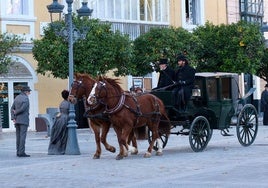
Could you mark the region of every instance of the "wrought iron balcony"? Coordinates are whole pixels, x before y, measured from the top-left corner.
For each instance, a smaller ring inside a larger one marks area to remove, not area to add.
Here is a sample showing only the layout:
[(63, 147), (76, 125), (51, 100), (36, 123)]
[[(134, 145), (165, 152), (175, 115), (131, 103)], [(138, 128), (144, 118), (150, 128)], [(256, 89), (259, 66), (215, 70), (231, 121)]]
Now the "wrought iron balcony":
[(135, 39), (142, 34), (146, 33), (147, 32), (152, 28), (160, 27), (159, 28), (165, 27), (169, 27), (169, 25), (167, 24), (159, 24), (153, 23), (155, 24), (143, 23), (125, 22), (113, 21), (109, 21), (107, 22), (112, 24), (111, 28), (114, 32), (118, 30), (122, 33), (127, 34), (128, 34), (133, 41)]

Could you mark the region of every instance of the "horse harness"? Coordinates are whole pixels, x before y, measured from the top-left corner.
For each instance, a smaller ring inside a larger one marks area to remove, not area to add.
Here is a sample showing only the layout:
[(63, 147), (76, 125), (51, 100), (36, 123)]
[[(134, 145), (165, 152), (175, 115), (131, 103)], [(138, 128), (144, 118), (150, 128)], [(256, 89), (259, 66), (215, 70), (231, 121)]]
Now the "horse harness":
[(83, 116), (87, 118), (93, 119), (97, 119), (107, 121), (109, 121), (109, 119), (108, 115), (103, 112), (102, 112), (95, 114), (89, 114), (93, 111), (99, 109), (97, 108), (101, 108), (101, 103), (97, 103), (94, 105), (92, 105), (88, 106), (86, 100), (86, 95), (85, 97), (84, 95), (83, 100), (85, 111)]
[[(145, 114), (141, 112), (140, 105), (137, 98), (143, 94), (138, 95), (128, 92), (123, 92), (121, 95), (119, 100), (116, 106), (110, 109), (107, 108), (107, 106), (106, 105), (106, 110), (103, 113), (108, 115), (109, 116), (115, 113), (120, 111), (123, 107), (127, 108), (130, 112), (134, 113), (136, 117), (136, 121), (134, 126), (135, 128), (137, 124), (138, 126), (139, 120), (139, 118), (142, 117), (149, 118), (150, 115), (158, 115), (162, 114), (160, 112), (159, 105), (157, 101), (155, 96), (151, 95), (154, 97), (154, 101), (155, 111), (154, 111), (150, 113)], [(125, 101), (126, 97), (131, 97), (135, 103), (136, 109), (133, 108), (126, 104), (125, 105)]]

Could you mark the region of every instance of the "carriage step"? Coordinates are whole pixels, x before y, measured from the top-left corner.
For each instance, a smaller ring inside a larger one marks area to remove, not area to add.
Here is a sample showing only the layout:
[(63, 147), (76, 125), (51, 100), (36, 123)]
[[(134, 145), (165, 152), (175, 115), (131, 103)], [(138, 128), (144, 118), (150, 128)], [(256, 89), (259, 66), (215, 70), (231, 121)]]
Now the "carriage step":
[(229, 134), (228, 132), (230, 131), (227, 129), (226, 130), (224, 129), (222, 130), (221, 131), (221, 135), (224, 136), (233, 136), (233, 134)]
[(190, 132), (180, 132), (181, 135), (189, 135)]
[(184, 135), (189, 135), (190, 131), (189, 129), (183, 129), (179, 131), (179, 134)]

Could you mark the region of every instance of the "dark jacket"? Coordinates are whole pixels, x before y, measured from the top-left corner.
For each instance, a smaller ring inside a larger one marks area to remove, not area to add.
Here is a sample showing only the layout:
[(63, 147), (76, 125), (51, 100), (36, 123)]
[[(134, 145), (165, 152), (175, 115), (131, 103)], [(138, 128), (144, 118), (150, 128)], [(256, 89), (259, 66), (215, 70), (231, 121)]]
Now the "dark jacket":
[(261, 95), (261, 111), (263, 112), (268, 111), (268, 91), (266, 90), (264, 90)]
[(16, 121), (15, 124), (21, 124), (30, 126), (29, 125), (29, 99), (27, 94), (23, 92), (21, 92), (14, 100), (14, 101), (11, 108), (11, 119)]
[(166, 86), (172, 85), (174, 82), (175, 76), (175, 72), (172, 68), (168, 67), (165, 68), (167, 69), (160, 71), (159, 81), (158, 79), (157, 89), (158, 88), (162, 88)]
[(196, 70), (192, 67), (187, 64), (182, 67), (181, 67), (176, 71), (175, 76), (175, 81), (179, 88), (183, 88), (184, 90), (185, 100), (187, 100), (191, 97), (191, 93), (194, 86), (194, 83)]

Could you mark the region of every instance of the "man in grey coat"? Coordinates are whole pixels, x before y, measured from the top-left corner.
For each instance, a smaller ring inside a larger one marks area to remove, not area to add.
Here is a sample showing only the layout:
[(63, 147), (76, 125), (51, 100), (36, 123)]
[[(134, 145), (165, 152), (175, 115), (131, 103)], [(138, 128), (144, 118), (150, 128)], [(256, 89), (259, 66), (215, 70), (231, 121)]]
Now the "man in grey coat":
[(30, 93), (31, 89), (27, 86), (23, 86), (21, 90), (21, 93), (15, 98), (11, 108), (11, 118), (13, 121), (15, 125), (16, 129), (16, 144), (17, 156), (20, 157), (31, 157), (25, 153), (25, 144), (28, 126), (29, 126), (29, 107), (30, 109), (28, 95), (30, 95)]

